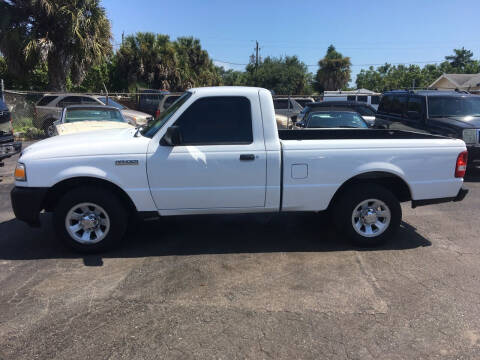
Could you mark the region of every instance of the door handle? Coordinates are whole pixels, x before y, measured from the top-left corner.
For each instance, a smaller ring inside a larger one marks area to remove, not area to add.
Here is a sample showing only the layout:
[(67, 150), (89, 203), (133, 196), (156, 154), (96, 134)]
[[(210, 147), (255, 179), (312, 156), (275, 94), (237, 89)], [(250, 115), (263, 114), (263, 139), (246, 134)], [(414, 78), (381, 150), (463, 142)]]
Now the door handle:
[(243, 161), (253, 161), (255, 159), (255, 155), (253, 154), (241, 154), (240, 156), (240, 160)]

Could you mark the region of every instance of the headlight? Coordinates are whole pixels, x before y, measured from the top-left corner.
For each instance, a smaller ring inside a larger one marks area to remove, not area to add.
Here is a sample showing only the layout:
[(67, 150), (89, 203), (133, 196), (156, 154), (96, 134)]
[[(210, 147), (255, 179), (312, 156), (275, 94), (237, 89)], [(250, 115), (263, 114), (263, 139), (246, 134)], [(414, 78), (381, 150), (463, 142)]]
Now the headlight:
[(27, 177), (26, 176), (26, 168), (24, 164), (19, 162), (18, 162), (15, 169), (14, 174), (15, 180), (18, 181), (26, 181)]
[(463, 130), (463, 140), (468, 144), (473, 144), (477, 142), (477, 129), (465, 129), (467, 130)]

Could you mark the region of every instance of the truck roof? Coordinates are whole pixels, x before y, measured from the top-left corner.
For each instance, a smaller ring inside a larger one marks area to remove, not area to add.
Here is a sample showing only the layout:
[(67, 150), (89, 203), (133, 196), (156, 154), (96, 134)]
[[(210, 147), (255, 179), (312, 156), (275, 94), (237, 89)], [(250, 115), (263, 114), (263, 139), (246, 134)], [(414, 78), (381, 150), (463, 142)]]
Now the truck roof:
[(239, 94), (237, 95), (246, 94), (257, 94), (261, 90), (269, 91), (266, 89), (258, 87), (236, 86), (217, 86), (215, 87), (205, 87), (193, 88), (186, 91), (194, 92), (203, 95), (205, 94), (221, 96), (223, 95), (227, 95), (229, 96)]

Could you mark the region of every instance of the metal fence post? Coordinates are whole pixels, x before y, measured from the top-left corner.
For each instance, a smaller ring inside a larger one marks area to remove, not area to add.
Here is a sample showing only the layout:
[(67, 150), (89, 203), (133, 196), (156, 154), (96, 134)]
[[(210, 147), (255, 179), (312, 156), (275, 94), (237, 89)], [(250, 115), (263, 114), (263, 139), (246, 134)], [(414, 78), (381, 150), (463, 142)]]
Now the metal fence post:
[(4, 94), (5, 89), (4, 88), (4, 80), (2, 79), (0, 79), (0, 95), (3, 102), (5, 101)]

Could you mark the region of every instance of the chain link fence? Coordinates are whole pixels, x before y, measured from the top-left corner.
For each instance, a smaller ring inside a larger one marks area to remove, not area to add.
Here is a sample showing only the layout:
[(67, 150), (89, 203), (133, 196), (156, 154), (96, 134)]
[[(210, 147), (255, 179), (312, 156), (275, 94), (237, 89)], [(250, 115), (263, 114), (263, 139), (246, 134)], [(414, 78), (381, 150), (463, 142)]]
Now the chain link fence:
[[(39, 138), (47, 136), (47, 127), (60, 118), (63, 107), (71, 105), (107, 105), (119, 108), (127, 119), (139, 123), (144, 119), (150, 120), (156, 117), (177, 99), (182, 93), (171, 93), (147, 90), (139, 93), (61, 93), (30, 91), (17, 91), (8, 89), (3, 92), (4, 100), (11, 113), (12, 124), (15, 132), (19, 137)], [(128, 110), (136, 110), (145, 114), (137, 114)]]
[[(59, 93), (35, 91), (19, 91), (6, 89), (3, 94), (6, 103), (11, 112), (14, 131), (19, 137), (32, 138), (40, 138), (48, 136), (48, 127), (61, 116), (61, 111), (65, 106), (82, 104), (89, 105), (95, 105), (106, 104), (124, 109), (129, 109), (142, 112), (148, 115), (150, 120), (157, 117), (182, 94), (155, 90), (143, 90), (137, 93)], [(292, 117), (299, 114), (302, 109), (309, 103), (322, 100), (323, 96), (315, 95), (274, 95), (274, 104), (278, 128), (288, 129), (293, 127)], [(338, 100), (343, 95), (337, 94), (333, 97)], [(134, 118), (135, 122), (139, 123), (138, 119)], [(128, 111), (121, 111), (125, 115)]]

